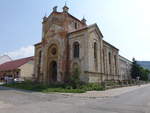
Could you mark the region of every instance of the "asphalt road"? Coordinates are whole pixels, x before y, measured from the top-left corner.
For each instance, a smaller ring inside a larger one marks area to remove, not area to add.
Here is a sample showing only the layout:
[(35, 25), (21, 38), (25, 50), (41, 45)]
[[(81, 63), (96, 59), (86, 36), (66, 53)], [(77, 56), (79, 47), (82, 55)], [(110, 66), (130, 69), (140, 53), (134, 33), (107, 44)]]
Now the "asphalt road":
[(39, 93), (24, 91), (19, 91), (17, 90), (4, 88), (0, 87), (0, 113), (150, 113), (150, 85), (146, 86), (148, 87), (143, 87), (139, 88), (136, 90), (130, 91), (126, 93), (114, 97), (100, 98), (85, 98), (77, 97), (67, 96), (60, 94), (54, 94), (56, 93), (50, 94)]

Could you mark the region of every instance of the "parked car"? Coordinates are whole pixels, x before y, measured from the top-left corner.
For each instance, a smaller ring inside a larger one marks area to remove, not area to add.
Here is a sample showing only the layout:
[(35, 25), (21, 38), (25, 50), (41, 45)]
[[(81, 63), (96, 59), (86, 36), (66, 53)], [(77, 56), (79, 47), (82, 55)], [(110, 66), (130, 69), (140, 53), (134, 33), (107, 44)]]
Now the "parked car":
[(25, 81), (23, 78), (15, 78), (14, 81), (16, 83), (21, 83)]

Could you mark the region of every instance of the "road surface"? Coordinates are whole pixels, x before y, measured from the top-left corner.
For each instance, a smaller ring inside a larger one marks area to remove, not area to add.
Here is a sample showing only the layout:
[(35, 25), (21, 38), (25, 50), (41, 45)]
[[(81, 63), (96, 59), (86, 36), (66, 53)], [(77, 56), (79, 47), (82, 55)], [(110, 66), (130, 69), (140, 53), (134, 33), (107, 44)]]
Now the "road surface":
[[(130, 86), (130, 90), (123, 93), (119, 93), (121, 90), (119, 90), (118, 95), (113, 96), (101, 97), (98, 98), (96, 95), (96, 97), (92, 96), (91, 97), (67, 95), (56, 93), (47, 94), (34, 92), (27, 91), (23, 91), (12, 89), (0, 87), (0, 113), (150, 113), (150, 85), (145, 85), (147, 86), (142, 86), (137, 88), (133, 90), (132, 91)], [(111, 91), (113, 92), (117, 91), (115, 89)]]

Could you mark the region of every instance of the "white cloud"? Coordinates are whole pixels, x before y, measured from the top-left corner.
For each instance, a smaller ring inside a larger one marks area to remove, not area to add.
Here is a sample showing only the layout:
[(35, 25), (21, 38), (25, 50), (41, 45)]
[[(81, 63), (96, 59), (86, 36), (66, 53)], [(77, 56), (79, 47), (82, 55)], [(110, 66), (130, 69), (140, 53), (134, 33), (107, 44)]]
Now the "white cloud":
[(12, 58), (12, 59), (16, 59), (21, 58), (32, 56), (34, 55), (34, 46), (27, 46), (25, 47), (21, 47), (20, 49), (12, 51), (13, 52), (8, 52), (4, 54), (6, 54)]

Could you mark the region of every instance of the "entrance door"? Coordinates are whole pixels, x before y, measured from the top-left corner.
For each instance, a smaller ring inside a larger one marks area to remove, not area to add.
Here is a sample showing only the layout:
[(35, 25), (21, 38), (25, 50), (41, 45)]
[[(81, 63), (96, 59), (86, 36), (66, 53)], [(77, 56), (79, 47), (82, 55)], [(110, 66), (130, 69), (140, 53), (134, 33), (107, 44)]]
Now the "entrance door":
[(56, 61), (52, 61), (51, 64), (50, 68), (51, 67), (50, 71), (51, 69), (51, 78), (52, 82), (56, 82), (57, 80), (57, 62)]

